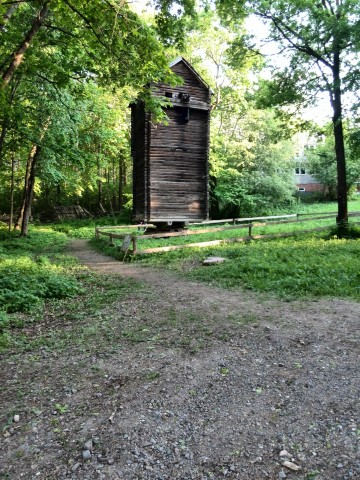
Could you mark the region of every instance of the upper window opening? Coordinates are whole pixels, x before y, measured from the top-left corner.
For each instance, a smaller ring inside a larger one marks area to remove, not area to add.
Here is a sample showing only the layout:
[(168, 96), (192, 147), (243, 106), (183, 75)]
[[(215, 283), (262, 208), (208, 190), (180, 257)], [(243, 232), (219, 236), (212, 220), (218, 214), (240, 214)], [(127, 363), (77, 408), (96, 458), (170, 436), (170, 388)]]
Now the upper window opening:
[(173, 96), (173, 93), (171, 92), (165, 92), (165, 97), (170, 98), (174, 97)]

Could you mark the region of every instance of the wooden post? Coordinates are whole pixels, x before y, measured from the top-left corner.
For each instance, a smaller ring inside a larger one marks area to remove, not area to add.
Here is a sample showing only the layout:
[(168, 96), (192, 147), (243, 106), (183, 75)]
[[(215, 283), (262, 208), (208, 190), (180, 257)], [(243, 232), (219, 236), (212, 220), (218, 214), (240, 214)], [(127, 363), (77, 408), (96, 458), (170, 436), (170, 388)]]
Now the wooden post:
[(110, 232), (109, 238), (111, 246), (112, 244), (113, 246), (113, 236)]
[(252, 234), (252, 230), (253, 224), (249, 224), (249, 236), (253, 235)]
[(137, 254), (136, 253), (136, 235), (135, 235), (133, 236), (132, 237), (133, 251), (133, 255)]

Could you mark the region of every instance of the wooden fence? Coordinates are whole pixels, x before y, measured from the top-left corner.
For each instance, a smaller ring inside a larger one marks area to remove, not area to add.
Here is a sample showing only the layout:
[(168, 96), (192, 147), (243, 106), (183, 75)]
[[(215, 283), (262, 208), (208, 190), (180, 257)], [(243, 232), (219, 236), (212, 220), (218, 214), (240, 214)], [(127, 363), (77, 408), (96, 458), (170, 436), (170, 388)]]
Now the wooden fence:
[[(178, 232), (158, 233), (142, 235), (149, 228), (154, 228), (154, 225), (145, 225), (143, 224), (135, 225), (103, 227), (96, 227), (95, 232), (96, 239), (105, 236), (109, 238), (110, 244), (114, 244), (114, 240), (122, 240), (122, 246), (119, 248), (124, 252), (125, 256), (129, 250), (130, 244), (132, 244), (132, 253), (138, 255), (142, 255), (183, 249), (188, 248), (199, 248), (213, 246), (230, 243), (237, 243), (252, 240), (278, 238), (285, 238), (300, 233), (307, 233), (327, 230), (329, 226), (293, 231), (292, 232), (257, 235), (253, 235), (253, 228), (260, 227), (284, 224), (302, 223), (312, 221), (335, 218), (336, 212), (331, 213), (309, 214), (295, 214), (281, 216), (259, 217), (233, 219), (210, 221), (192, 225), (206, 225), (226, 223), (233, 223), (233, 225), (222, 227), (188, 230)], [(183, 237), (207, 233), (212, 233), (231, 230), (247, 229), (248, 233), (245, 236), (177, 245), (144, 249), (137, 250), (137, 240), (141, 231), (141, 240), (160, 238)], [(125, 233), (121, 234), (106, 230), (116, 230), (122, 229), (129, 231), (137, 229), (140, 233)], [(351, 212), (348, 217), (360, 217), (360, 212)], [(272, 220), (268, 222), (258, 222), (254, 223), (253, 220)], [(252, 223), (235, 223), (239, 221)], [(305, 218), (305, 215), (309, 215), (311, 218)], [(281, 218), (286, 218), (286, 220), (276, 220)], [(360, 222), (353, 222), (358, 225)]]

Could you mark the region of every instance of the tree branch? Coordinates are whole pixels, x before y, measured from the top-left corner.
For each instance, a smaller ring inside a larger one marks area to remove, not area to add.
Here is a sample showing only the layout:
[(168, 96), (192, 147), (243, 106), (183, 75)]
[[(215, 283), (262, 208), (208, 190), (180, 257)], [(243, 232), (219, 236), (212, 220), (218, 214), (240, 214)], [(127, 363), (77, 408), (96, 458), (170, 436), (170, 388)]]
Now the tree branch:
[[(65, 0), (65, 2), (72, 11), (81, 18), (90, 29), (95, 36), (98, 41), (102, 46), (108, 50), (110, 50), (109, 46), (105, 43), (103, 41), (100, 35), (96, 31), (93, 26), (90, 20), (74, 6), (67, 0)], [(114, 54), (117, 59), (118, 57)]]
[(13, 14), (22, 2), (18, 2), (20, 3), (12, 4), (4, 14), (2, 20), (0, 24), (0, 32), (4, 30), (6, 24), (10, 19)]
[(49, 12), (49, 6), (50, 0), (46, 0), (41, 9), (38, 13), (33, 23), (31, 28), (20, 45), (17, 50), (14, 54), (11, 62), (6, 70), (2, 76), (2, 84), (0, 84), (0, 89), (9, 83), (15, 71), (19, 67), (23, 60), (24, 56), (30, 45), (33, 39), (41, 27), (45, 19)]
[(255, 13), (259, 16), (268, 20), (272, 21), (275, 27), (280, 33), (285, 40), (296, 50), (302, 53), (304, 53), (314, 58), (332, 70), (332, 64), (329, 62), (322, 56), (314, 50), (311, 46), (306, 43), (304, 45), (300, 45), (291, 38), (289, 34), (290, 34), (299, 40), (303, 40), (297, 32), (293, 30), (290, 26), (286, 25), (282, 20), (272, 15), (267, 15), (265, 14)]

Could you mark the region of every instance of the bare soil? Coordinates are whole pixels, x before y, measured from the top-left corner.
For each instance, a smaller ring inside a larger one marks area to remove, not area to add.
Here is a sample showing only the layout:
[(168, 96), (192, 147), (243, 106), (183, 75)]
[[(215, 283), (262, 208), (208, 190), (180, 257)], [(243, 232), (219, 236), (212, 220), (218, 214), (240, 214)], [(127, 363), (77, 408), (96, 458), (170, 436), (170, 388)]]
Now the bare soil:
[(344, 480), (360, 478), (359, 437), (359, 303), (336, 299), (286, 302), (239, 290), (229, 291), (184, 279), (170, 273), (128, 263), (124, 264), (92, 251), (85, 241), (72, 241), (70, 251), (92, 270), (102, 275), (113, 275), (138, 281), (143, 285), (125, 298), (108, 305), (103, 313), (113, 319), (111, 335), (125, 331), (129, 334), (105, 349), (99, 335), (99, 348), (92, 344), (90, 349), (71, 347), (61, 351), (34, 351), (18, 356), (8, 355), (1, 359), (1, 381), (2, 427), (6, 424), (0, 440), (0, 479), (149, 479), (153, 480), (194, 479), (295, 479)]

